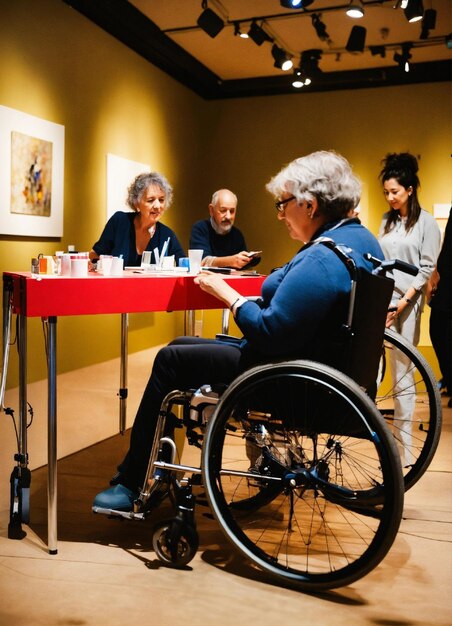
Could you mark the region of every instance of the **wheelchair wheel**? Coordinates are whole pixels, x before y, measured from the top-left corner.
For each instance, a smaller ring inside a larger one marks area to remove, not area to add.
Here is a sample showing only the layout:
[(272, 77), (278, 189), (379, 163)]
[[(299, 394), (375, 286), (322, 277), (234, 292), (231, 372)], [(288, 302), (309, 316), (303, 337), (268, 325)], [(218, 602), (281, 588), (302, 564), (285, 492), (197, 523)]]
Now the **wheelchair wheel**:
[(162, 522), (154, 528), (153, 537), (153, 548), (159, 559), (168, 566), (176, 568), (182, 567), (191, 561), (196, 553), (199, 543), (199, 539), (196, 529), (192, 526), (185, 524), (181, 524), (179, 520), (175, 519), (171, 519)]
[[(400, 460), (394, 439), (373, 402), (349, 377), (327, 366), (306, 360), (256, 367), (246, 372), (234, 381), (223, 395), (208, 426), (202, 454), (203, 481), (212, 511), (230, 541), (256, 565), (281, 581), (307, 591), (319, 591), (349, 584), (371, 571), (384, 557), (393, 543), (401, 520), (404, 491)], [(254, 454), (250, 454), (250, 440), (254, 442)]]
[[(401, 456), (402, 468), (406, 490), (413, 486), (425, 472), (433, 457), (439, 442), (442, 418), (441, 399), (433, 372), (424, 357), (404, 338), (390, 329), (385, 329), (384, 346), (381, 362), (376, 404), (386, 421), (395, 438)], [(407, 363), (405, 374), (392, 374), (395, 361)]]

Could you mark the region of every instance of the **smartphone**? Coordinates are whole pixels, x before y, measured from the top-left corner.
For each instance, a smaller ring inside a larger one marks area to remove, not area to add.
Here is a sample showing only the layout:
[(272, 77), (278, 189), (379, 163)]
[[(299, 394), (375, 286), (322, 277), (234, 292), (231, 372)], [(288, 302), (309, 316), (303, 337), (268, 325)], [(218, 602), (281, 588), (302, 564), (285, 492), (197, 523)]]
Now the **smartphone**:
[(205, 271), (210, 272), (224, 274), (231, 274), (233, 270), (231, 269), (233, 268), (223, 267), (201, 267), (201, 271)]

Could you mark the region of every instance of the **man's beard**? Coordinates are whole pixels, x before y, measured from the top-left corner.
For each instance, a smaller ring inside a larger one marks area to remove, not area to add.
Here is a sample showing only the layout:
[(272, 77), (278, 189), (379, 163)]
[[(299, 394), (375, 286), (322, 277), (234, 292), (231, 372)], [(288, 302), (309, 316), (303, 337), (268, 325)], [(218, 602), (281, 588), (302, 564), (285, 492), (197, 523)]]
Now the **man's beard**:
[(223, 224), (218, 225), (212, 217), (211, 218), (210, 220), (212, 227), (217, 234), (221, 235), (225, 235), (229, 233), (231, 230), (233, 225), (230, 221), (228, 224), (221, 223)]

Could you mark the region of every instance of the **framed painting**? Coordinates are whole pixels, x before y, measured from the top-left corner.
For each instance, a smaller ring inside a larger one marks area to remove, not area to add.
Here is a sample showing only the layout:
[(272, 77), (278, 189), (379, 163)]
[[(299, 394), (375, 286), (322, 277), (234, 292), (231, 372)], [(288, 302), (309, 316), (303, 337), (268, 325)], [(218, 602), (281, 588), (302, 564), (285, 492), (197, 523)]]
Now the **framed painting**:
[(123, 158), (109, 153), (107, 156), (107, 220), (117, 211), (131, 211), (126, 202), (129, 186), (136, 176), (142, 173), (150, 171), (150, 165)]
[(39, 237), (59, 237), (63, 236), (64, 184), (64, 126), (0, 105), (0, 234)]

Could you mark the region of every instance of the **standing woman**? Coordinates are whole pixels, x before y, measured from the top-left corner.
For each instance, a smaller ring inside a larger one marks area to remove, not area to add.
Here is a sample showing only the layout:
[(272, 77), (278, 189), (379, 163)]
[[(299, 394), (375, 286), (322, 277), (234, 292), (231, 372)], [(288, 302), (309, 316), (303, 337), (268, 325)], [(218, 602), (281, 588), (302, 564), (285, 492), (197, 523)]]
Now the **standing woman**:
[(175, 234), (169, 227), (161, 223), (160, 219), (166, 209), (171, 205), (173, 194), (172, 187), (164, 176), (156, 172), (150, 172), (138, 175), (129, 186), (128, 191), (127, 203), (133, 212), (117, 211), (107, 222), (99, 240), (94, 244), (89, 256), (91, 262), (95, 262), (100, 255), (122, 256), (125, 266), (140, 266), (143, 251), (151, 251), (151, 263), (156, 263), (153, 249), (157, 248), (160, 254), (166, 241), (170, 239), (166, 251), (167, 256), (175, 255), (175, 262), (186, 255)]
[[(418, 163), (416, 158), (408, 153), (394, 153), (386, 155), (379, 177), (382, 183), (384, 195), (389, 205), (389, 210), (383, 217), (378, 238), (386, 259), (399, 259), (418, 267), (419, 273), (414, 277), (400, 271), (394, 270), (394, 289), (391, 306), (394, 310), (388, 313), (387, 326), (399, 333), (415, 346), (419, 343), (420, 331), (420, 319), (424, 304), (426, 286), (435, 267), (440, 247), (441, 238), (439, 228), (433, 216), (421, 208), (417, 194), (420, 184), (418, 176)], [(395, 403), (395, 419), (400, 427), (405, 424), (405, 433), (402, 429), (402, 437), (408, 445), (410, 436), (408, 432), (414, 410), (415, 394), (409, 391), (414, 389), (414, 379), (409, 370), (411, 362), (398, 352), (390, 351), (391, 369), (394, 387), (399, 391)], [(402, 458), (402, 463), (408, 465), (414, 460), (410, 458)], [(408, 390), (408, 393), (402, 393), (402, 389)]]

